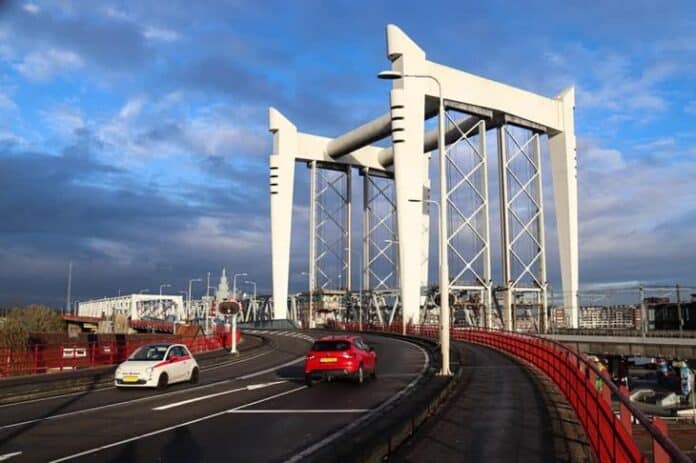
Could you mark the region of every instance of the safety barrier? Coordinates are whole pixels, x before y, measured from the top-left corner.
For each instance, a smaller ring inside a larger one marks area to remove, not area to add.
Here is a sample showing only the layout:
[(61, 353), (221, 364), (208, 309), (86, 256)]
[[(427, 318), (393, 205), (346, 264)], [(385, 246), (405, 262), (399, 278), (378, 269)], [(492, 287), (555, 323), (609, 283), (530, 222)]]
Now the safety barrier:
[[(606, 374), (601, 372), (596, 365), (582, 354), (574, 351), (559, 342), (532, 335), (494, 330), (455, 327), (451, 329), (450, 340), (474, 343), (493, 348), (519, 358), (536, 367), (554, 382), (572, 407), (585, 431), (593, 450), (599, 462), (617, 462), (646, 463), (651, 460), (642, 453), (632, 436), (634, 421), (652, 437), (653, 463), (684, 462), (692, 461), (667, 437), (667, 427), (665, 421), (658, 417), (649, 418), (630, 401), (626, 387), (617, 387)], [(438, 338), (440, 329), (438, 325), (407, 325), (406, 334)], [(344, 326), (348, 330), (385, 331), (402, 333), (403, 327), (400, 323), (388, 326), (370, 325), (360, 326), (356, 323), (349, 323)], [(612, 396), (619, 402), (620, 413), (617, 418), (612, 408)]]
[[(33, 344), (21, 349), (0, 348), (0, 377), (39, 374), (117, 364), (124, 361), (138, 348), (144, 345), (154, 343), (178, 343), (185, 344), (193, 354), (231, 347), (231, 341), (230, 332), (220, 331), (210, 336), (177, 336), (166, 334), (139, 335), (125, 336), (108, 340), (66, 342), (49, 344)], [(237, 335), (238, 342), (241, 337), (238, 330)]]

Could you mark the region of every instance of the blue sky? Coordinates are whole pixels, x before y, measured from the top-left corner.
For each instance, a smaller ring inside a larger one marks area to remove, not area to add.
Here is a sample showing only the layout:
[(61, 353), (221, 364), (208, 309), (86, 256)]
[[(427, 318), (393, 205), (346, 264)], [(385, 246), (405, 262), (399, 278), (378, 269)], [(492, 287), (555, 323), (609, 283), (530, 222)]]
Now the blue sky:
[[(696, 285), (696, 250), (693, 231), (696, 222), (696, 6), (690, 1), (578, 2), (360, 2), (356, 1), (236, 2), (122, 2), (112, 1), (2, 2), (0, 12), (0, 303), (39, 302), (62, 304), (68, 260), (75, 260), (74, 296), (80, 299), (156, 287), (163, 281), (183, 290), (188, 279), (227, 267), (228, 272), (248, 271), (264, 291), (271, 289), (266, 157), (271, 149), (266, 117), (268, 105), (278, 107), (304, 130), (334, 136), (386, 111), (388, 86), (374, 77), (385, 65), (384, 26), (395, 22), (426, 50), (432, 60), (552, 97), (571, 84), (577, 88), (576, 123), (579, 167), (581, 279), (585, 284), (630, 281), (665, 281)], [(300, 236), (294, 243), (293, 275), (303, 270), (306, 238)], [(557, 281), (557, 264), (550, 263), (551, 281)], [(298, 224), (306, 198), (298, 197)], [(293, 277), (293, 287), (301, 289), (301, 279)]]

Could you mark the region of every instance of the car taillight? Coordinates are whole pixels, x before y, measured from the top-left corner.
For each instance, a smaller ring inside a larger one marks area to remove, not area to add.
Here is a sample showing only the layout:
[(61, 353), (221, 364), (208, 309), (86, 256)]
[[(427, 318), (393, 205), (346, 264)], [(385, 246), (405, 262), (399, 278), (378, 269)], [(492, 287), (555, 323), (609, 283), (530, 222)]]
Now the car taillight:
[(344, 358), (348, 359), (352, 359), (356, 356), (351, 352), (344, 352), (340, 355)]
[(307, 360), (311, 360), (314, 359), (315, 356), (312, 354), (307, 354), (306, 358)]

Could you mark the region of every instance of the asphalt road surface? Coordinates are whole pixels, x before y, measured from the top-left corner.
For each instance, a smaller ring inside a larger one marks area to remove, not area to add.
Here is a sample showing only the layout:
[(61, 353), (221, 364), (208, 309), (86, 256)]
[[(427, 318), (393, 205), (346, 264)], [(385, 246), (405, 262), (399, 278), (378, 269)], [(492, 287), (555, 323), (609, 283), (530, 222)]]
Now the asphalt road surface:
[(319, 383), (308, 389), (303, 380), (303, 358), (309, 347), (309, 341), (289, 332), (282, 335), (272, 335), (274, 348), (263, 349), (242, 359), (202, 370), (199, 385), (180, 384), (170, 386), (166, 391), (105, 389), (0, 407), (0, 461), (18, 462), (29, 461), (171, 462), (218, 461), (252, 462), (301, 460), (307, 449), (333, 438), (340, 438), (340, 432), (352, 423), (373, 412), (376, 407), (400, 393), (425, 370), (428, 360), (426, 352), (417, 345), (394, 338), (364, 335), (366, 340), (378, 353), (378, 378), (361, 386), (348, 382)]
[(454, 348), (459, 350), (463, 372), (460, 387), (441, 413), (434, 417), (394, 454), (389, 461), (402, 462), (435, 461), (439, 463), (467, 461), (476, 462), (531, 462), (592, 461), (589, 445), (576, 442), (559, 430), (557, 417), (549, 404), (540, 382), (530, 371), (508, 356), (487, 347), (464, 343), (455, 343)]

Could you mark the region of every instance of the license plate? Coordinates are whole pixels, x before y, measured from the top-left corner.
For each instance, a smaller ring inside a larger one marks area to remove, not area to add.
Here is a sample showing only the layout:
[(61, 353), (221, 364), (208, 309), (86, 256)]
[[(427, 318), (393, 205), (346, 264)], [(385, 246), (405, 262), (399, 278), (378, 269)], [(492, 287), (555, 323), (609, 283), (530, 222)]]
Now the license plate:
[(329, 357), (325, 357), (327, 358), (322, 358), (320, 359), (320, 363), (333, 363), (337, 362), (337, 358)]
[(139, 379), (138, 376), (124, 376), (123, 378), (123, 382), (127, 383), (131, 383), (138, 382)]

